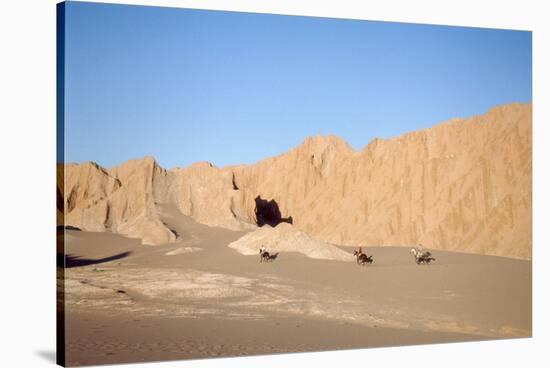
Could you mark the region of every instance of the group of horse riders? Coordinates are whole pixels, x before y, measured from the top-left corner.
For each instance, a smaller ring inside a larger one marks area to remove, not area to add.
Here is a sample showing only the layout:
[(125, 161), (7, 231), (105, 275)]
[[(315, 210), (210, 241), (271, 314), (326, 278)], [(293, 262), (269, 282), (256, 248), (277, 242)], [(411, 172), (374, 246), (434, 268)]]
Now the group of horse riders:
[[(423, 247), (420, 243), (417, 247), (411, 249), (410, 253), (414, 255), (416, 264), (428, 264), (433, 261), (435, 261), (435, 259), (429, 251), (424, 251)], [(368, 255), (362, 251), (362, 247), (360, 247), (352, 254), (356, 257), (358, 265), (364, 265), (373, 263), (373, 257)]]
[[(428, 264), (432, 261), (435, 261), (435, 258), (433, 258), (431, 252), (422, 250), (424, 249), (421, 243), (416, 247), (411, 249), (410, 253), (414, 255), (416, 264)], [(364, 265), (373, 263), (373, 256), (368, 255), (362, 251), (362, 247), (359, 247), (353, 254), (356, 258), (358, 265)], [(259, 250), (260, 258), (260, 263), (265, 262), (274, 261), (277, 257), (278, 253), (272, 255), (269, 253), (264, 245), (262, 245)]]

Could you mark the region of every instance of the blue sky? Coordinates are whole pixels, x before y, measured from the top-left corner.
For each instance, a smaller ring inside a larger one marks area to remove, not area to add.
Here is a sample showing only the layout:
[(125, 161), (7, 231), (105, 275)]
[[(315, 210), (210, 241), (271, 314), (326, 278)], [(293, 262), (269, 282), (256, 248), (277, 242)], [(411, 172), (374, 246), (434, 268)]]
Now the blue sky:
[(375, 137), (386, 138), (430, 126), (450, 118), (480, 114), (498, 104), (532, 101), (531, 32), (273, 15), (69, 2), (66, 9), (65, 120), (65, 160), (71, 162), (94, 161), (108, 168), (130, 159), (153, 155), (163, 167), (186, 166), (197, 161), (209, 161), (218, 166), (252, 162), (287, 151), (308, 136), (318, 134), (336, 134), (359, 150)]

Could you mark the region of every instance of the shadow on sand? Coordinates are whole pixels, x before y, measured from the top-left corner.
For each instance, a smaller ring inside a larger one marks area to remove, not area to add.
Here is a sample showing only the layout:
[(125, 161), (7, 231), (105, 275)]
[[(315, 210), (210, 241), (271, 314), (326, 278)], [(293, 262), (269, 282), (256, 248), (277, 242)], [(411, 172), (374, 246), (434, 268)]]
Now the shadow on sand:
[(279, 252), (276, 253), (271, 255), (269, 255), (268, 260), (272, 262), (273, 261), (274, 261), (278, 258)]
[[(97, 259), (88, 259), (73, 255), (69, 254), (65, 255), (64, 262), (65, 268), (69, 268), (86, 266), (90, 265), (103, 263), (112, 261), (124, 258), (132, 253), (128, 251), (121, 253), (115, 255), (103, 258)], [(58, 253), (58, 259), (60, 256), (62, 261), (63, 255)], [(60, 263), (63, 264), (63, 262)]]

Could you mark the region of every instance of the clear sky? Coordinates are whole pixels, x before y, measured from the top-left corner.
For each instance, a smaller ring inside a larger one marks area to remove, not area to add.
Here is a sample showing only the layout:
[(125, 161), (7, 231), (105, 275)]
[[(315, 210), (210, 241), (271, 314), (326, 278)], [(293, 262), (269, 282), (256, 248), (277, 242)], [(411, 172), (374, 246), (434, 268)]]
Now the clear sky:
[(218, 166), (252, 162), (287, 151), (308, 136), (318, 134), (336, 134), (358, 150), (375, 137), (386, 138), (430, 126), (450, 118), (480, 114), (498, 104), (532, 101), (531, 32), (421, 25), (305, 17), (69, 2), (66, 9), (66, 162), (94, 161), (108, 168), (130, 159), (153, 155), (163, 167), (186, 166), (197, 161), (209, 161)]

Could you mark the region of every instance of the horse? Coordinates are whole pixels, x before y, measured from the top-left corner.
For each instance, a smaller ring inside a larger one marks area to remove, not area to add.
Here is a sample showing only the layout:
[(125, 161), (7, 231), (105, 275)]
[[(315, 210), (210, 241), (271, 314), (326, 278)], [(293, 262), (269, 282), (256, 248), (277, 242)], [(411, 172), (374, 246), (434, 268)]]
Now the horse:
[(362, 248), (360, 247), (358, 250), (354, 251), (353, 255), (357, 258), (357, 264), (360, 265), (364, 265), (373, 263), (373, 257), (366, 254), (362, 252)]
[(272, 254), (269, 253), (264, 246), (261, 246), (259, 250), (260, 258), (260, 263), (265, 262), (271, 262), (277, 259), (279, 252)]
[(432, 261), (435, 261), (436, 259), (432, 257), (432, 256), (431, 252), (427, 251), (423, 251), (422, 247), (415, 247), (410, 250), (410, 252), (415, 258), (415, 262), (418, 264), (428, 264)]
[(265, 262), (263, 261), (268, 262), (270, 260), (270, 256), (269, 252), (264, 249), (266, 248), (260, 248), (259, 255), (260, 253), (260, 263)]

